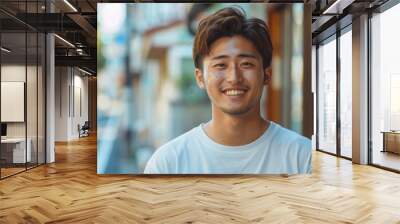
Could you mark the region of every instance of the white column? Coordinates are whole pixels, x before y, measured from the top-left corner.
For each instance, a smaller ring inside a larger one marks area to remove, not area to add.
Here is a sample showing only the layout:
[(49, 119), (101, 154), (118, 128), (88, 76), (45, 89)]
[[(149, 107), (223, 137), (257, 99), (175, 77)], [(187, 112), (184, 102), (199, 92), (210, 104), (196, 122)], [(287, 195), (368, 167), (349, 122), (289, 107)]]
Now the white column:
[(368, 43), (367, 39), (368, 31), (368, 19), (367, 15), (362, 15), (353, 20), (352, 28), (353, 32), (352, 37), (352, 53), (353, 51), (352, 59), (353, 63), (352, 70), (353, 74), (352, 83), (352, 93), (353, 97), (352, 104), (352, 162), (359, 164), (368, 164), (368, 65), (367, 61), (368, 53)]
[(55, 161), (54, 137), (55, 133), (55, 57), (54, 50), (55, 46), (54, 41), (54, 34), (47, 34), (46, 39), (46, 59), (47, 63), (46, 72), (46, 83), (47, 87), (46, 96), (47, 97), (46, 101), (47, 105), (46, 110), (46, 141), (47, 145), (46, 152), (46, 163), (51, 163)]
[[(46, 97), (46, 163), (50, 163), (55, 162), (55, 147), (54, 143), (55, 129), (55, 47), (54, 34), (50, 33), (46, 35)], [(54, 6), (50, 1), (46, 1), (46, 12), (54, 12)]]

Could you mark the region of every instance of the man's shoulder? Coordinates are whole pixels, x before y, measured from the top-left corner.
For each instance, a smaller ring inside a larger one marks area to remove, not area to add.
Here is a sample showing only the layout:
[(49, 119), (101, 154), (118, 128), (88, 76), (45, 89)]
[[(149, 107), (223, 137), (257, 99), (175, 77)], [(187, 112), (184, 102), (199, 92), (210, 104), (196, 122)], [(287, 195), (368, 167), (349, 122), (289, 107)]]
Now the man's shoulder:
[(190, 130), (171, 140), (164, 144), (155, 151), (169, 151), (174, 150), (172, 151), (178, 152), (188, 147), (186, 146), (192, 143), (192, 142), (195, 138), (199, 127), (196, 127)]
[(289, 148), (292, 149), (297, 149), (311, 151), (311, 140), (301, 135), (296, 132), (276, 124), (277, 128), (277, 133), (274, 137), (282, 144), (290, 146)]
[(281, 150), (282, 155), (286, 156), (288, 163), (291, 164), (289, 167), (297, 167), (293, 170), (287, 172), (297, 174), (307, 174), (311, 173), (311, 167), (312, 147), (311, 140), (291, 130), (285, 128), (278, 125), (276, 137), (277, 142), (276, 142)]
[(194, 140), (194, 139), (197, 134), (197, 132), (199, 127), (195, 127), (188, 131), (169, 141), (160, 147), (159, 150), (164, 149), (173, 149), (177, 150), (183, 148), (181, 147), (189, 143)]
[(195, 137), (198, 126), (189, 131), (171, 140), (160, 147), (156, 150), (148, 162), (145, 169), (144, 173), (149, 173), (169, 174), (177, 172), (177, 166), (180, 160), (180, 158), (183, 152), (187, 151), (189, 145), (191, 144)]

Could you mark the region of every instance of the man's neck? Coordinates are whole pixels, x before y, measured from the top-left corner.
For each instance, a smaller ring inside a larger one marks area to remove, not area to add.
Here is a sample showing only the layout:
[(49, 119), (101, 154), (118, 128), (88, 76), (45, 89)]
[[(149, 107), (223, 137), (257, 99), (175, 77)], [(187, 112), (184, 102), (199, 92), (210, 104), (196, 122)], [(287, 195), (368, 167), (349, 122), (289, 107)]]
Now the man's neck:
[(253, 114), (238, 115), (218, 114), (213, 113), (213, 119), (206, 124), (204, 128), (208, 136), (216, 142), (220, 144), (231, 146), (236, 146), (248, 144), (252, 142), (261, 136), (269, 126), (269, 122), (265, 120), (261, 117), (259, 113)]

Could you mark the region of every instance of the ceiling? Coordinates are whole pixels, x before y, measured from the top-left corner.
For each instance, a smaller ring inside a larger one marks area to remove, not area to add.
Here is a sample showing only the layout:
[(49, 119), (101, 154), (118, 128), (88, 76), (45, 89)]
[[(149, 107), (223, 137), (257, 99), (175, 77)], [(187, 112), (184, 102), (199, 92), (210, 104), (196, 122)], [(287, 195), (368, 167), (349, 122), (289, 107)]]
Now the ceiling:
[(313, 44), (316, 44), (334, 34), (339, 30), (351, 24), (353, 17), (356, 17), (363, 13), (373, 12), (378, 8), (384, 4), (388, 2), (388, 0), (315, 0), (311, 2), (313, 6), (312, 17), (312, 30)]
[[(0, 21), (2, 33), (2, 46), (13, 51), (7, 53), (7, 60), (16, 62), (29, 58), (36, 57), (36, 52), (44, 45), (36, 43), (36, 33), (51, 32), (57, 34), (55, 41), (56, 66), (59, 65), (79, 66), (96, 74), (96, 59), (96, 37), (97, 19), (96, 14), (97, 4), (98, 0), (48, 0), (46, 5), (46, 0), (0, 0)], [(39, 42), (45, 37), (41, 36), (41, 40), (39, 36)], [(34, 34), (28, 34), (32, 31)], [(2, 55), (6, 54), (2, 51)], [(26, 30), (29, 33), (25, 34)]]
[[(47, 6), (45, 0), (0, 0), (0, 24), (2, 32), (2, 45), (14, 51), (7, 56), (10, 60), (24, 57), (33, 58), (36, 51), (37, 42), (33, 35), (28, 34), (26, 41), (25, 36), (26, 29), (29, 32), (55, 32), (60, 38), (55, 38), (56, 65), (62, 65), (79, 66), (87, 69), (95, 73), (97, 65), (96, 61), (97, 55), (96, 49), (97, 9), (97, 3), (104, 2), (122, 2), (124, 1), (100, 0), (47, 0)], [(337, 22), (347, 16), (354, 16), (358, 13), (378, 7), (388, 1), (386, 0), (340, 0), (341, 4), (335, 7), (341, 12), (335, 13), (326, 13), (328, 9), (338, 0), (305, 0), (305, 2), (312, 4), (312, 31), (313, 39), (322, 38), (335, 31), (334, 27)], [(268, 2), (303, 2), (299, 0), (274, 0)], [(25, 51), (25, 42), (29, 43)], [(42, 46), (43, 45), (39, 45), (39, 50)]]

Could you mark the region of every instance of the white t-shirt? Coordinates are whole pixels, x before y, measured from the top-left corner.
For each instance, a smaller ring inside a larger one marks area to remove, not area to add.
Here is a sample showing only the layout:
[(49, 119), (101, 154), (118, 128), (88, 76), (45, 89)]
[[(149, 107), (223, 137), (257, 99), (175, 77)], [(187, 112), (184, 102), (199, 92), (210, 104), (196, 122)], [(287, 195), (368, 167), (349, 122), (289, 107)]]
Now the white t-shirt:
[(201, 125), (198, 126), (160, 147), (153, 155), (147, 163), (144, 173), (151, 174), (300, 174), (311, 173), (311, 141), (308, 139), (271, 121), (270, 125), (264, 133), (257, 139), (249, 144), (238, 146), (228, 146), (217, 143), (208, 137)]

